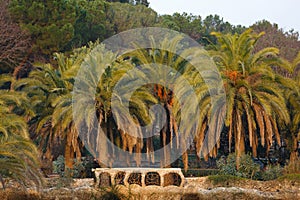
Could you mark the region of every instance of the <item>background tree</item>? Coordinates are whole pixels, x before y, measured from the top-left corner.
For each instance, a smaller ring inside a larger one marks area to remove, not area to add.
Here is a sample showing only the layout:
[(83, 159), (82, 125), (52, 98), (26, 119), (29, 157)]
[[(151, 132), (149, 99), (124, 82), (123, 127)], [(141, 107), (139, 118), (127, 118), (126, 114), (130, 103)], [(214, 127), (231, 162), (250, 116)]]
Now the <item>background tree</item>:
[(256, 33), (265, 32), (265, 34), (260, 38), (255, 47), (257, 51), (261, 50), (263, 48), (270, 46), (278, 48), (280, 51), (280, 56), (290, 61), (291, 62), (297, 55), (300, 49), (299, 33), (292, 30), (286, 32), (285, 33), (283, 29), (279, 29), (277, 24), (272, 24), (268, 21), (264, 20), (258, 22), (251, 26), (251, 27)]
[(135, 28), (148, 27), (154, 26), (157, 20), (157, 13), (153, 10), (142, 5), (136, 5), (136, 6), (129, 4), (116, 3), (112, 3), (107, 11), (106, 18), (108, 22), (112, 25), (112, 30), (113, 30), (115, 34), (119, 33), (123, 31)]
[(201, 16), (196, 16), (191, 14), (189, 15), (185, 12), (181, 14), (179, 13), (175, 13), (172, 15), (163, 15), (159, 17), (159, 21), (157, 25), (157, 26), (161, 26), (167, 28), (181, 32), (182, 32), (188, 35), (192, 38), (198, 41), (201, 37), (202, 25), (202, 21)]
[(239, 26), (234, 26), (229, 23), (230, 22), (225, 22), (220, 16), (216, 15), (209, 15), (203, 20), (202, 24), (203, 28), (201, 33), (202, 37), (198, 42), (203, 45), (205, 46), (212, 43), (212, 44), (216, 44), (217, 40), (216, 39), (213, 35), (209, 34), (212, 32), (221, 32), (225, 34), (228, 33), (233, 33), (231, 34), (238, 33), (242, 33), (245, 29), (245, 27), (238, 25)]
[(139, 5), (140, 4), (145, 6), (148, 7), (150, 3), (149, 4), (148, 0), (106, 0), (109, 2), (115, 2), (126, 3), (130, 3), (135, 5)]
[[(297, 54), (300, 50), (300, 48), (299, 33), (292, 30), (286, 32), (285, 33), (283, 29), (279, 29), (277, 24), (272, 24), (269, 22), (265, 20), (261, 21), (260, 21), (255, 24), (251, 26), (256, 33), (265, 32), (265, 34), (260, 38), (255, 47), (256, 51), (259, 51), (264, 48), (272, 46), (278, 48), (280, 52), (279, 55), (290, 62), (294, 61), (293, 60), (297, 55)], [(282, 68), (274, 66), (274, 69), (279, 73), (285, 76), (290, 77), (291, 77), (291, 73), (287, 70), (285, 70)]]
[(69, 42), (63, 50), (71, 50), (75, 48), (79, 48), (85, 45), (88, 45), (89, 42), (94, 42), (97, 40), (101, 41), (109, 37), (113, 34), (111, 26), (106, 18), (108, 10), (110, 10), (110, 5), (104, 1), (100, 0), (95, 0), (93, 1), (81, 1), (77, 3), (76, 10), (76, 20), (74, 24), (74, 37)]
[(29, 31), (34, 44), (34, 52), (40, 52), (43, 54), (48, 56), (48, 60), (53, 52), (57, 52), (63, 50), (69, 41), (73, 38), (74, 34), (74, 24), (76, 20), (76, 1), (71, 0), (71, 1), (56, 0), (54, 1), (46, 0), (48, 1), (38, 0), (23, 1), (21, 0), (11, 0), (10, 5), (10, 12), (14, 20), (20, 24), (25, 30)]
[(216, 38), (209, 33), (213, 32), (213, 31), (217, 32), (228, 33), (242, 33), (246, 28), (242, 26), (233, 26), (228, 22), (224, 22), (223, 18), (217, 15), (210, 15), (203, 19), (199, 16), (192, 15), (192, 14), (188, 15), (187, 13), (175, 13), (172, 15), (164, 15), (160, 16), (158, 21), (157, 26), (160, 26), (175, 30), (186, 34), (197, 41), (202, 45), (206, 46), (210, 44), (216, 44)]
[(5, 73), (12, 73), (14, 70), (19, 71), (23, 67), (27, 60), (27, 57), (30, 51), (30, 37), (27, 32), (21, 30), (17, 23), (13, 22), (10, 15), (8, 11), (8, 0), (2, 0), (0, 3), (0, 74)]

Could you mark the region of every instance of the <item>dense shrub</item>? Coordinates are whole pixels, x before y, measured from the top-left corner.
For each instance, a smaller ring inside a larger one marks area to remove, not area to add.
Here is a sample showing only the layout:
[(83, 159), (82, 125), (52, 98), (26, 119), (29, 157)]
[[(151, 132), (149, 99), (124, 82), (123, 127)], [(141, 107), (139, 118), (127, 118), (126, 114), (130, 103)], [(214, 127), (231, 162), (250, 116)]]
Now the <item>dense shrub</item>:
[[(222, 158), (217, 161), (217, 163), (219, 170), (220, 170), (218, 174), (221, 175), (228, 175), (246, 178), (258, 180), (264, 180), (264, 181), (277, 179), (279, 177), (283, 175), (283, 168), (278, 165), (273, 165), (275, 166), (270, 165), (265, 169), (260, 169), (260, 165), (254, 162), (251, 156), (252, 155), (246, 154), (241, 156), (240, 161), (239, 169), (237, 169), (236, 164), (236, 158), (235, 154), (229, 154), (229, 155), (226, 159)], [(291, 164), (289, 169), (291, 172), (298, 173), (292, 170), (300, 167), (296, 164)]]
[(53, 161), (53, 173), (59, 174), (62, 178), (64, 173), (65, 167), (65, 161), (64, 156), (60, 155), (61, 156), (58, 156), (57, 160)]
[(79, 162), (76, 158), (74, 161), (74, 164), (72, 169), (65, 169), (65, 160), (64, 156), (60, 155), (57, 159), (58, 160), (53, 161), (53, 172), (61, 176), (59, 177), (67, 177), (69, 176), (73, 178), (83, 178), (92, 177), (91, 169), (93, 166), (90, 160), (89, 160), (84, 157)]
[(249, 154), (245, 154), (241, 156), (240, 160), (239, 169), (237, 169), (236, 165), (236, 155), (233, 153), (226, 158), (222, 158), (217, 161), (217, 165), (219, 169), (220, 169), (219, 174), (225, 175), (229, 175), (252, 179), (257, 172), (259, 172), (260, 166), (253, 161), (251, 156)]
[(266, 170), (262, 172), (260, 177), (256, 178), (259, 179), (264, 180), (264, 181), (277, 179), (277, 178), (281, 176), (282, 174), (283, 168), (278, 165), (274, 165), (276, 166), (271, 166), (266, 169)]

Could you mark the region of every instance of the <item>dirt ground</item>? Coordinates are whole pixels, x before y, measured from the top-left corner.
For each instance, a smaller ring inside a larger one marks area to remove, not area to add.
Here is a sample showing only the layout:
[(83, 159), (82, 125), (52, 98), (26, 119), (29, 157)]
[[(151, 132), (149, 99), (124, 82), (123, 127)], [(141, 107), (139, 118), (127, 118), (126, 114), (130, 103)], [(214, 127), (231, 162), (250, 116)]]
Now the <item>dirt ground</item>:
[[(129, 188), (121, 185), (119, 191), (127, 195), (127, 197), (129, 192), (132, 199), (141, 200), (187, 200), (210, 199), (290, 199), (300, 199), (300, 183), (295, 181), (280, 180), (268, 181), (240, 180), (232, 182), (226, 181), (221, 184), (214, 184), (206, 177), (202, 177), (198, 178), (186, 178), (184, 187), (168, 186), (166, 187), (150, 186), (143, 188), (134, 184)], [(29, 189), (25, 192), (19, 189), (14, 185), (4, 191), (0, 191), (0, 200), (24, 200), (28, 199), (33, 200), (83, 200), (100, 199), (101, 193), (100, 189), (95, 188), (94, 185), (93, 179), (77, 179), (68, 187), (62, 187), (58, 188), (58, 179), (47, 179), (45, 186), (39, 193), (33, 189)]]

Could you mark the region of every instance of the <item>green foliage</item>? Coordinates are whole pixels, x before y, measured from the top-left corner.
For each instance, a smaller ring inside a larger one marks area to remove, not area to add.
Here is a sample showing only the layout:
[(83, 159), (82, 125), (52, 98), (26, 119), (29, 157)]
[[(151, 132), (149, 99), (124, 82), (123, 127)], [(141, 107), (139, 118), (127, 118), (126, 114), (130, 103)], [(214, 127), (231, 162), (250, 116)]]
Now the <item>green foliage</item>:
[(241, 156), (239, 169), (236, 168), (236, 159), (237, 161), (235, 154), (234, 155), (233, 153), (228, 156), (226, 160), (222, 158), (217, 161), (218, 168), (220, 169), (219, 174), (220, 175), (227, 175), (234, 176), (251, 179), (268, 181), (266, 180), (273, 180), (281, 176), (283, 171), (282, 167), (278, 165), (272, 166), (273, 165), (268, 166), (266, 170), (260, 170), (260, 166), (254, 162), (252, 158), (249, 154), (245, 154)]
[(229, 155), (226, 159), (224, 158), (220, 158), (217, 162), (217, 166), (220, 171), (219, 170), (219, 174), (228, 175), (237, 176), (238, 174), (236, 167), (236, 156), (232, 153), (233, 154), (229, 154)]
[(254, 162), (250, 154), (243, 154), (240, 159), (240, 163), (238, 171), (241, 175), (241, 177), (248, 178), (252, 179), (255, 174), (256, 173), (260, 170), (260, 166)]
[(251, 155), (247, 154), (243, 154), (240, 159), (240, 165), (238, 170), (236, 167), (237, 163), (236, 162), (236, 155), (233, 153), (231, 153), (227, 158), (227, 159), (222, 158), (217, 161), (217, 165), (219, 169), (220, 169), (219, 174), (224, 175), (230, 175), (235, 176), (252, 179), (254, 177), (255, 173), (259, 172), (260, 168), (260, 166), (253, 161)]
[(268, 168), (264, 171), (260, 173), (261, 177), (260, 177), (256, 175), (257, 177), (257, 179), (261, 179), (265, 181), (272, 180), (274, 180), (281, 176), (282, 176), (283, 169), (282, 168), (280, 165), (276, 165), (274, 166), (268, 166)]
[(53, 0), (31, 0), (27, 1), (23, 0), (12, 0), (10, 3), (10, 12), (14, 20), (20, 24), (24, 29), (28, 30), (34, 42), (34, 51), (42, 54), (49, 58), (55, 52), (69, 51), (87, 44), (91, 41), (93, 42), (98, 39), (101, 41), (115, 33), (134, 28), (153, 26), (156, 21), (157, 16), (156, 12), (143, 5), (148, 5), (148, 1), (137, 1), (133, 4), (113, 3), (108, 3), (103, 0), (95, 0), (91, 1), (83, 0)]
[(116, 2), (125, 3), (129, 3), (133, 5), (143, 5), (147, 7), (148, 7), (150, 3), (149, 4), (148, 0), (105, 0), (108, 2)]
[[(74, 78), (81, 63), (87, 54), (92, 48), (92, 46), (98, 44), (97, 41), (94, 45), (90, 43), (90, 47), (83, 47), (75, 50), (68, 56), (62, 53), (55, 54), (57, 67), (47, 64), (37, 67), (29, 74), (29, 78), (25, 78), (19, 81), (15, 86), (25, 92), (26, 92), (31, 101), (32, 106), (36, 115), (29, 125), (35, 129), (33, 137), (34, 137), (43, 153), (52, 153), (53, 148), (53, 144), (57, 138), (61, 138), (62, 144), (66, 146), (65, 139), (68, 135), (73, 134), (75, 130), (74, 128), (71, 105), (72, 97), (71, 92), (73, 88)], [(67, 144), (72, 144), (70, 147), (78, 150), (79, 146), (77, 142), (77, 136)], [(62, 112), (63, 109), (69, 111), (67, 112)], [(70, 158), (71, 163), (74, 158)]]
[(245, 180), (243, 178), (236, 176), (231, 175), (219, 174), (220, 175), (216, 175), (208, 176), (208, 180), (212, 182), (215, 185), (228, 186), (232, 185), (236, 182), (241, 180)]
[(205, 46), (211, 44), (216, 44), (217, 40), (214, 36), (210, 35), (211, 32), (234, 33), (242, 33), (245, 29), (245, 27), (239, 26), (234, 26), (229, 23), (224, 21), (220, 16), (216, 15), (210, 15), (203, 19), (199, 16), (194, 15), (185, 13), (185, 12), (181, 14), (176, 12), (172, 15), (164, 15), (160, 16), (158, 21), (157, 26), (163, 27), (182, 32), (188, 35), (197, 41), (201, 44)]
[(108, 22), (111, 26), (111, 28), (115, 34), (128, 30), (135, 28), (148, 27), (154, 26), (157, 20), (157, 13), (153, 10), (142, 5), (137, 5), (135, 6), (130, 4), (116, 3), (112, 3), (108, 9), (107, 8), (106, 18)]
[(10, 4), (10, 11), (13, 18), (25, 29), (29, 31), (34, 42), (34, 48), (35, 52), (40, 52), (45, 55), (50, 56), (55, 52), (70, 50), (75, 47), (80, 47), (87, 44), (90, 41), (94, 41), (99, 38), (103, 40), (106, 35), (106, 28), (105, 9), (107, 9), (107, 4), (102, 0), (89, 1), (83, 0), (78, 1), (76, 0), (45, 0), (47, 1), (41, 0), (12, 0)]
[(60, 176), (58, 180), (57, 185), (58, 188), (63, 187), (69, 187), (73, 181), (74, 173), (75, 175), (77, 171), (74, 169), (70, 169), (65, 167), (65, 160), (64, 156), (60, 155), (61, 156), (58, 156), (57, 160), (53, 161), (53, 172), (59, 174)]
[(110, 28), (111, 25), (109, 23), (106, 16), (107, 10), (110, 10), (110, 5), (101, 0), (96, 0), (92, 1), (80, 0), (76, 8), (76, 20), (74, 26), (74, 36), (66, 46), (64, 50), (69, 50), (80, 47), (86, 45), (90, 42), (94, 42), (97, 40), (101, 41), (113, 34)]
[(64, 156), (60, 155), (61, 156), (58, 156), (57, 160), (53, 161), (53, 172), (60, 175), (60, 177), (66, 177), (70, 176), (74, 178), (83, 178), (83, 173), (85, 169), (84, 162), (80, 161), (79, 162), (76, 158), (74, 161), (74, 164), (73, 169), (66, 169), (65, 166), (65, 160)]
[(56, 173), (60, 175), (60, 177), (63, 177), (65, 168), (65, 161), (64, 156), (60, 155), (61, 156), (58, 156), (57, 160), (53, 161), (53, 173)]
[(50, 55), (51, 53), (62, 50), (69, 41), (73, 38), (74, 34), (74, 24), (76, 20), (76, 1), (72, 0), (68, 1), (60, 0), (54, 0), (56, 1), (48, 0), (47, 1), (41, 0), (12, 0), (10, 4), (10, 11), (15, 21), (19, 22), (22, 27), (27, 30), (31, 33), (31, 37), (35, 40), (35, 50), (40, 51), (44, 54)]
[(221, 32), (224, 34), (229, 33), (233, 34), (234, 33), (242, 33), (245, 29), (245, 27), (240, 26), (236, 26), (236, 27), (232, 25), (228, 22), (225, 22), (220, 16), (216, 15), (209, 15), (203, 20), (202, 24), (203, 28), (201, 32), (202, 38), (198, 41), (202, 44), (206, 46), (207, 45), (213, 43), (211, 44), (216, 44), (217, 42), (216, 38), (209, 33), (216, 32)]
[(74, 178), (85, 178), (86, 175), (85, 170), (87, 170), (85, 164), (87, 164), (82, 161), (78, 161), (76, 158), (75, 161), (72, 171), (74, 172), (72, 174)]
[[(271, 68), (277, 61), (278, 49), (268, 48), (258, 52), (254, 51), (258, 40), (263, 34), (253, 34), (250, 29), (239, 35), (230, 33), (241, 33), (245, 28), (240, 26), (235, 27), (218, 16), (210, 15), (203, 20), (198, 16), (177, 13), (158, 17), (156, 12), (140, 4), (148, 5), (148, 1), (118, 1), (119, 3), (106, 3), (102, 0), (54, 0), (11, 0), (10, 9), (13, 18), (25, 29), (29, 31), (34, 42), (35, 51), (49, 56), (56, 51), (67, 51), (97, 39), (101, 40), (115, 33), (134, 28), (152, 26), (162, 26), (186, 33), (204, 45), (217, 43), (215, 51), (213, 55), (222, 75), (227, 96), (227, 102), (226, 125), (229, 129), (230, 139), (236, 134), (239, 139), (235, 138), (236, 150), (238, 155), (245, 151), (245, 145), (249, 142), (255, 156), (259, 140), (262, 146), (271, 144), (274, 132), (278, 143), (280, 139), (279, 135), (280, 127), (289, 123), (289, 118), (293, 119), (291, 129), (294, 137), (292, 142), (296, 141), (299, 130), (299, 93), (298, 89), (291, 95), (290, 106), (290, 118), (285, 105), (286, 101), (283, 91), (287, 89), (289, 81), (284, 84), (277, 80), (282, 80)], [(82, 52), (75, 50), (70, 54), (55, 54), (55, 65), (43, 65), (30, 74), (31, 82), (24, 83), (29, 80), (21, 80), (19, 89), (24, 87), (31, 99), (36, 114), (35, 119), (31, 121), (38, 133), (36, 139), (44, 151), (56, 137), (65, 139), (66, 135), (75, 134), (74, 123), (71, 114), (72, 101), (71, 96), (75, 75), (85, 55), (90, 52), (83, 48)], [(122, 76), (122, 70), (127, 70), (135, 66), (129, 61), (120, 64), (116, 64), (107, 70), (104, 76), (105, 81), (97, 86), (97, 102), (100, 107), (98, 111), (103, 114), (103, 118), (110, 115), (110, 103), (111, 91), (114, 85), (118, 80), (113, 76)], [(245, 177), (253, 177), (257, 166), (252, 165), (249, 159), (241, 157), (239, 169), (232, 165), (224, 168), (227, 173)], [(139, 117), (138, 121), (147, 124), (147, 105), (138, 100), (138, 96), (145, 96), (147, 90), (136, 92), (130, 105), (132, 112)], [(71, 149), (79, 148), (76, 137), (71, 137), (75, 139), (68, 143), (74, 145)], [(15, 108), (10, 114), (19, 114), (25, 111), (21, 108)], [(106, 123), (108, 131), (112, 131), (115, 127), (111, 127), (114, 122)], [(298, 35), (291, 32), (290, 36), (294, 42)], [(79, 174), (82, 167), (81, 163), (75, 164)], [(107, 56), (116, 59), (115, 55), (104, 55), (104, 63)], [(91, 121), (86, 120), (84, 124), (90, 128)], [(138, 112), (142, 106), (144, 112)], [(278, 169), (272, 168), (269, 173)], [(211, 34), (212, 31), (222, 32)], [(83, 113), (88, 109), (82, 108)], [(12, 119), (16, 115), (9, 115)], [(117, 128), (121, 128), (117, 121)], [(118, 137), (115, 141), (122, 141)], [(193, 77), (195, 83), (198, 79)], [(199, 88), (200, 94), (203, 88)], [(108, 117), (105, 121), (111, 121)], [(22, 126), (27, 123), (23, 121)]]
[(201, 35), (202, 27), (202, 21), (201, 16), (196, 16), (191, 14), (189, 15), (185, 12), (181, 14), (176, 12), (172, 15), (164, 15), (159, 18), (159, 22), (158, 24), (159, 26), (182, 32), (190, 36), (191, 37), (196, 40), (200, 39)]

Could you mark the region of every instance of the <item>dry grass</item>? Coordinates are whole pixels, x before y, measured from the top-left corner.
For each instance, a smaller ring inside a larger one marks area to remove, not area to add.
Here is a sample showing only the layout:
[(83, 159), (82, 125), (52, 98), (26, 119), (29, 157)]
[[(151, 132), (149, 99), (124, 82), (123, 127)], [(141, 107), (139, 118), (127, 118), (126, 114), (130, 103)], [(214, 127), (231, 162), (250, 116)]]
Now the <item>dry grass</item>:
[[(222, 199), (300, 199), (300, 174), (286, 175), (277, 180), (269, 181), (258, 181), (226, 176), (218, 176), (195, 178), (191, 178), (187, 179), (186, 185), (182, 187), (169, 186), (167, 187), (149, 186), (145, 188), (136, 185), (130, 186), (131, 196), (127, 199), (142, 200), (146, 199), (150, 200), (154, 199), (175, 200)], [(81, 200), (101, 200), (104, 191), (100, 189), (86, 188), (58, 188), (46, 189), (40, 194), (34, 191), (20, 191), (16, 188), (8, 188), (10, 189), (0, 191), (0, 200), (28, 200), (72, 200), (76, 199)], [(129, 188), (122, 186), (117, 191), (117, 193), (124, 193), (127, 197), (128, 195)]]

